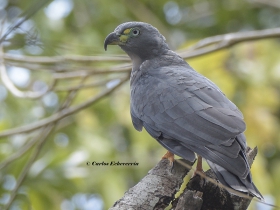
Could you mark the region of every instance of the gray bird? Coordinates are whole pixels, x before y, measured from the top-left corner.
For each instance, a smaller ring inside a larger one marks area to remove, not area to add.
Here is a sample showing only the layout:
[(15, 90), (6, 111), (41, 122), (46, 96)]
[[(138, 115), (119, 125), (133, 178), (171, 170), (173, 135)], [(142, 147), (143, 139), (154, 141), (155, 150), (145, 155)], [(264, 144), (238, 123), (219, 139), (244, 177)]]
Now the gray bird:
[(107, 50), (107, 45), (119, 45), (130, 57), (133, 63), (133, 66), (130, 79), (131, 95), (130, 110), (133, 124), (136, 130), (141, 131), (144, 126), (147, 132), (169, 151), (164, 157), (172, 160), (175, 154), (189, 161), (195, 161), (195, 153), (199, 154), (197, 170), (201, 170), (201, 156), (205, 159), (221, 183), (238, 191), (249, 194), (263, 200), (263, 197), (253, 183), (248, 162), (246, 155), (246, 139), (244, 133), (246, 127), (244, 122), (242, 113), (237, 108), (222, 92), (215, 84), (197, 72), (184, 60), (177, 54), (169, 49), (165, 39), (156, 28), (149, 24), (141, 22), (129, 22), (119, 25), (113, 32), (109, 34), (105, 40), (104, 45), (105, 50)]

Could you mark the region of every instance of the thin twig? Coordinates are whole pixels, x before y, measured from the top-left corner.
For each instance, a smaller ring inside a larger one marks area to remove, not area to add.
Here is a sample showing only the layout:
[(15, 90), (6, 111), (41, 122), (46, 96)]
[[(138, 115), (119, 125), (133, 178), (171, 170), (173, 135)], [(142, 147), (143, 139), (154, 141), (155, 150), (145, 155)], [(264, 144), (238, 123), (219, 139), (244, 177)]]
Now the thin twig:
[[(5, 204), (4, 210), (8, 210), (16, 197), (19, 188), (22, 184), (27, 175), (27, 174), (35, 160), (36, 160), (47, 138), (57, 125), (58, 121), (57, 121), (50, 124), (46, 125), (33, 141), (38, 142), (34, 152), (26, 164), (24, 168), (21, 172), (18, 179), (17, 180), (16, 186), (11, 193), (9, 200), (6, 205)], [(74, 99), (78, 92), (79, 88), (78, 86), (77, 89), (70, 91), (67, 96), (64, 102), (60, 107), (58, 111), (61, 111), (69, 106)], [(80, 81), (80, 85), (83, 84), (83, 83), (86, 78), (86, 77)], [(27, 150), (23, 151), (26, 152)]]
[(0, 44), (5, 41), (5, 40), (12, 31), (18, 28), (27, 20), (31, 17), (45, 5), (49, 0), (40, 0), (42, 1), (38, 1), (35, 3), (33, 2), (29, 8), (29, 9), (24, 12), (21, 15), (22, 18), (17, 18), (17, 22), (16, 20), (15, 23), (11, 25), (8, 29), (0, 39)]
[(24, 143), (23, 147), (19, 148), (19, 150), (18, 150), (6, 159), (0, 163), (0, 170), (4, 168), (14, 161), (15, 160), (19, 158), (28, 151), (35, 145), (38, 140), (38, 139), (35, 138), (35, 139), (28, 141), (25, 145)]
[(71, 103), (77, 94), (78, 92), (81, 88), (81, 87), (87, 78), (87, 76), (86, 76), (82, 78), (78, 86), (75, 87), (75, 88), (68, 92), (68, 95), (66, 99), (62, 104), (59, 110), (59, 111), (63, 111), (65, 109), (70, 106)]
[(32, 165), (37, 158), (45, 141), (45, 140), (51, 132), (54, 127), (54, 124), (50, 124), (45, 128), (44, 128), (42, 132), (38, 135), (37, 134), (36, 140), (40, 140), (39, 141), (35, 150), (21, 172), (17, 180), (16, 185), (12, 192), (11, 193), (9, 200), (6, 205), (5, 205), (3, 210), (7, 210), (9, 209), (17, 194), (17, 192), (19, 188), (22, 184), (26, 177), (26, 176)]
[[(246, 32), (242, 32), (232, 33), (210, 37), (204, 39), (200, 41), (195, 45), (189, 49), (183, 50), (177, 51), (184, 59), (203, 55), (215, 51), (226, 48), (241, 42), (263, 39), (272, 38), (276, 38), (280, 37), (280, 28), (273, 28), (271, 29), (259, 30)], [(52, 64), (64, 62), (84, 62), (115, 61), (130, 61), (129, 57), (123, 55), (109, 56), (73, 56), (75, 55), (47, 57), (41, 56), (28, 56), (18, 55), (4, 54), (4, 60), (8, 61), (21, 62), (35, 63)], [(206, 47), (213, 44), (217, 44), (209, 48)], [(199, 49), (205, 47), (205, 49)]]
[(4, 54), (4, 60), (11, 61), (21, 62), (36, 63), (52, 64), (66, 62), (66, 63), (73, 62), (102, 62), (107, 61), (105, 62), (112, 61), (130, 61), (129, 57), (124, 55), (106, 56), (81, 56), (75, 55), (55, 56), (51, 57), (47, 56), (28, 56), (18, 55), (8, 54)]
[(0, 137), (3, 137), (16, 134), (33, 131), (44, 126), (62, 119), (63, 118), (67, 116), (75, 113), (89, 106), (111, 93), (129, 79), (129, 75), (127, 77), (121, 80), (118, 84), (111, 88), (109, 88), (103, 91), (95, 96), (84, 102), (80, 104), (67, 109), (65, 109), (47, 118), (45, 118), (39, 121), (26, 125), (4, 131), (0, 133)]
[(49, 88), (46, 89), (46, 90), (38, 92), (28, 91), (21, 91), (17, 88), (15, 86), (11, 80), (10, 79), (7, 73), (6, 68), (3, 62), (0, 61), (0, 73), (2, 81), (6, 88), (15, 96), (19, 98), (27, 98), (36, 99), (41, 97), (46, 94), (49, 90)]
[(243, 32), (233, 33), (222, 35), (215, 36), (206, 38), (200, 41), (196, 44), (188, 49), (191, 49), (189, 50), (184, 50), (178, 51), (178, 53), (181, 57), (186, 58), (190, 58), (210, 53), (211, 52), (217, 51), (225, 48), (230, 47), (241, 42), (250, 41), (261, 39), (274, 38), (279, 38), (280, 36), (280, 28), (274, 28), (272, 29), (261, 30), (255, 31)]
[(18, 67), (26, 68), (32, 71), (53, 73), (55, 72), (59, 74), (64, 73), (72, 73), (78, 75), (76, 76), (80, 76), (80, 74), (91, 74), (89, 75), (98, 74), (121, 73), (130, 71), (132, 67), (131, 63), (126, 63), (118, 64), (107, 67), (102, 67), (84, 66), (87, 64), (83, 63), (80, 63), (84, 65), (72, 65), (68, 66), (62, 65), (56, 64), (58, 65), (44, 65), (43, 63), (39, 64), (22, 63), (16, 62), (9, 62), (5, 60), (5, 64)]
[(280, 9), (280, 2), (277, 0), (246, 0), (249, 2), (255, 4), (260, 4), (265, 5), (276, 8)]
[(97, 87), (102, 86), (113, 80), (119, 79), (122, 80), (119, 78), (114, 78), (116, 79), (111, 79), (102, 81), (94, 82), (93, 83), (80, 85), (67, 87), (59, 87), (59, 86), (54, 88), (53, 91), (58, 91), (56, 92), (65, 91), (69, 91), (77, 89), (78, 86), (80, 88), (78, 89), (83, 89)]
[(131, 67), (127, 67), (119, 70), (107, 70), (101, 71), (103, 70), (97, 71), (79, 71), (73, 72), (57, 73), (53, 74), (53, 77), (57, 79), (69, 79), (74, 78), (87, 76), (92, 75), (105, 74), (122, 73), (126, 73), (131, 71)]

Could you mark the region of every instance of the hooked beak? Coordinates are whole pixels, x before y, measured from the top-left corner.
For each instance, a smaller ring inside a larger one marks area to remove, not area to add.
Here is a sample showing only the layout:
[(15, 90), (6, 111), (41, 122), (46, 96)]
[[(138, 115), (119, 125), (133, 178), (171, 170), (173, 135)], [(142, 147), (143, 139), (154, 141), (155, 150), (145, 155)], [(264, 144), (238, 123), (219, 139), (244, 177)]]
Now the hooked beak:
[(117, 45), (121, 44), (120, 37), (114, 32), (113, 32), (109, 34), (106, 38), (104, 42), (104, 48), (106, 52), (107, 49), (107, 45)]

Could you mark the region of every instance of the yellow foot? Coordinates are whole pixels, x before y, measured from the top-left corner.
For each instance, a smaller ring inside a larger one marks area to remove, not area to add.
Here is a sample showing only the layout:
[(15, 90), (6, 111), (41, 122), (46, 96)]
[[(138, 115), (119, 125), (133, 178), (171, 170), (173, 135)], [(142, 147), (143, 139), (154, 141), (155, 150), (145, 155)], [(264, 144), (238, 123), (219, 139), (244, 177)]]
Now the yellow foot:
[(204, 172), (202, 166), (202, 158), (199, 154), (197, 157), (197, 165), (195, 170), (192, 176), (192, 178), (196, 175), (198, 175), (203, 176), (204, 174)]
[(165, 152), (167, 153), (161, 158), (164, 159), (168, 159), (170, 163), (170, 165), (173, 165), (174, 159), (174, 154), (169, 151)]

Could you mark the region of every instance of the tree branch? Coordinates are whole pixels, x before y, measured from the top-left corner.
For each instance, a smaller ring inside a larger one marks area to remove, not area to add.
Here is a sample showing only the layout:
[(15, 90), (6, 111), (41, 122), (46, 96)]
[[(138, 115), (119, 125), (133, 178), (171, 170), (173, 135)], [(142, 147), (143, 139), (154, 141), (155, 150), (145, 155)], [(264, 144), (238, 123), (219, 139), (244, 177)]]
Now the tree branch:
[(3, 137), (11, 135), (16, 134), (33, 131), (37, 129), (47, 125), (51, 123), (56, 122), (60, 120), (85, 108), (91, 105), (99, 100), (112, 92), (128, 80), (129, 76), (126, 77), (120, 80), (120, 82), (116, 85), (110, 88), (106, 89), (100, 93), (86, 101), (78, 105), (65, 109), (62, 110), (54, 114), (49, 117), (30, 124), (7, 130), (0, 133), (0, 138)]
[[(12, 190), (11, 194), (7, 203), (4, 207), (4, 210), (8, 210), (17, 196), (17, 193), (20, 187), (26, 178), (28, 172), (35, 161), (38, 157), (45, 142), (46, 142), (47, 138), (50, 134), (55, 128), (58, 123), (57, 121), (52, 123), (48, 124), (42, 128), (41, 132), (36, 135), (30, 144), (30, 148), (32, 147), (33, 142), (37, 144), (34, 150), (29, 159), (22, 170), (21, 171), (17, 179), (16, 185), (14, 189)], [(74, 99), (78, 93), (79, 87), (76, 89), (68, 92), (68, 94), (64, 102), (60, 106), (58, 111), (60, 111), (64, 109), (69, 107), (71, 103)], [(4, 167), (11, 162), (12, 159), (7, 159), (2, 166)], [(86, 77), (85, 77), (79, 82), (81, 86), (86, 78)], [(20, 154), (24, 154), (24, 153), (29, 150), (25, 149), (27, 150), (21, 150)], [(14, 155), (13, 158), (14, 159), (18, 158), (20, 156)]]
[(278, 8), (279, 10), (280, 6), (280, 2), (276, 0), (246, 0), (249, 2), (253, 4), (257, 4), (264, 5), (275, 8)]
[(8, 210), (10, 207), (15, 198), (16, 198), (19, 187), (21, 186), (24, 181), (26, 177), (28, 172), (33, 164), (37, 158), (46, 140), (46, 139), (52, 131), (55, 126), (55, 124), (51, 124), (43, 128), (42, 132), (38, 135), (36, 136), (37, 144), (35, 149), (28, 161), (25, 165), (23, 169), (22, 169), (18, 178), (17, 179), (16, 185), (14, 189), (12, 190), (11, 194), (7, 203), (4, 207), (3, 210)]
[[(94, 62), (101, 62), (118, 61), (125, 62), (131, 60), (126, 56), (122, 55), (114, 56), (76, 56), (72, 55), (48, 57), (40, 56), (22, 56), (7, 54), (0, 55), (3, 59), (1, 66), (1, 75), (4, 85), (16, 96), (22, 98), (38, 98), (44, 95), (50, 90), (54, 88), (57, 79), (65, 79), (82, 77), (92, 75), (102, 74), (123, 73), (129, 72), (131, 68), (131, 64), (126, 64), (114, 65), (108, 68), (97, 68), (95, 67), (87, 68), (88, 64)], [(264, 30), (244, 32), (233, 33), (205, 38), (190, 48), (183, 50), (177, 52), (185, 59), (202, 55), (209, 53), (232, 46), (241, 42), (250, 41), (259, 39), (276, 38), (280, 37), (280, 28), (273, 28)], [(43, 92), (21, 91), (15, 87), (7, 75), (4, 65), (4, 61), (8, 63), (13, 63), (20, 66), (36, 64), (40, 66), (40, 69), (51, 68), (52, 71), (59, 72), (52, 75), (54, 80), (49, 89)], [(84, 71), (76, 65), (81, 63), (84, 69)], [(67, 63), (67, 67), (63, 66), (62, 63)], [(56, 68), (59, 64), (60, 68)]]
[[(271, 38), (280, 38), (280, 28), (273, 28), (271, 29), (259, 30), (253, 31), (232, 33), (210, 37), (203, 39), (193, 46), (187, 49), (176, 51), (185, 59), (195, 57), (229, 47), (242, 42), (264, 39)], [(129, 57), (124, 55), (106, 56), (79, 56), (75, 55), (59, 56), (48, 57), (40, 56), (26, 56), (20, 55), (4, 54), (3, 58), (7, 62), (14, 62), (42, 64), (60, 64), (64, 62), (68, 64), (72, 62), (77, 63), (86, 63), (97, 62), (126, 61), (130, 61)], [(208, 46), (212, 44), (214, 46)]]
[(36, 92), (32, 91), (21, 91), (17, 88), (15, 86), (11, 80), (10, 79), (7, 73), (5, 65), (0, 61), (0, 73), (2, 81), (6, 88), (15, 96), (19, 98), (27, 98), (36, 99), (41, 97), (51, 90), (52, 89), (55, 83), (54, 81), (51, 86), (45, 90), (43, 91)]
[(273, 29), (269, 29), (254, 31), (244, 32), (232, 33), (210, 37), (203, 39), (193, 46), (186, 50), (184, 50), (178, 51), (179, 55), (184, 58), (190, 58), (195, 57), (213, 52), (230, 47), (239, 43), (249, 41), (271, 38), (279, 38), (280, 36), (280, 28), (271, 28)]
[(74, 62), (88, 62), (86, 63), (93, 62), (102, 62), (107, 61), (105, 62), (118, 61), (130, 61), (130, 59), (128, 56), (124, 55), (103, 56), (81, 56), (75, 55), (55, 56), (51, 57), (47, 56), (28, 56), (18, 55), (8, 54), (4, 54), (4, 59), (9, 62), (9, 61), (18, 62), (28, 63), (53, 64), (69, 63)]
[(124, 197), (117, 201), (110, 210), (116, 210), (139, 209), (147, 210), (151, 209), (156, 210), (163, 209), (168, 206), (171, 201), (173, 200), (175, 195), (179, 190), (184, 178), (193, 164), (194, 163), (184, 160), (180, 160), (191, 167), (187, 168), (181, 164), (177, 161), (175, 161), (173, 167), (170, 164), (169, 160), (163, 159), (152, 169), (148, 173), (138, 184), (131, 188), (125, 193)]
[(95, 87), (103, 86), (110, 82), (110, 81), (115, 80), (120, 78), (116, 78), (114, 79), (110, 79), (102, 81), (99, 81), (88, 84), (79, 85), (67, 87), (61, 86), (61, 87), (59, 86), (54, 88), (54, 91), (69, 91), (74, 90), (78, 88), (81, 90), (82, 89), (90, 88)]
[[(179, 191), (185, 175), (191, 170), (192, 163), (182, 159), (176, 160), (172, 171), (168, 160), (162, 160), (151, 170), (148, 173), (138, 184), (128, 190), (121, 199), (116, 202), (110, 210), (135, 209), (143, 209), (147, 210), (158, 209), (163, 209), (171, 204), (172, 206), (172, 210), (179, 210), (186, 209), (195, 210), (218, 209), (227, 209), (229, 210), (234, 209), (245, 210), (250, 204), (252, 197), (224, 186), (218, 182), (215, 175), (210, 169), (204, 174), (194, 176), (188, 183), (187, 186), (181, 194), (175, 199), (174, 196)], [(252, 163), (257, 153), (257, 148), (252, 149), (248, 148), (247, 151), (249, 162)]]

